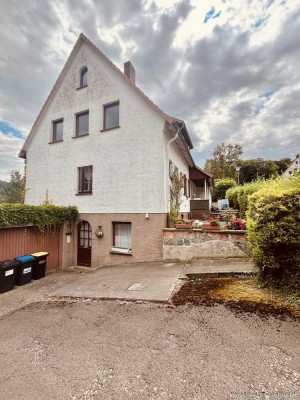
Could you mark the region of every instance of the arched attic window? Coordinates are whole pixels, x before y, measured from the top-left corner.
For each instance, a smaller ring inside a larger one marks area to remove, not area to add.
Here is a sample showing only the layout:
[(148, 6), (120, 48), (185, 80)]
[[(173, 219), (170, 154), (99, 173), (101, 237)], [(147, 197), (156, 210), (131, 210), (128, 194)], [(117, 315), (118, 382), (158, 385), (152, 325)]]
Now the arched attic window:
[(88, 69), (85, 65), (85, 67), (82, 67), (80, 71), (80, 87), (82, 87), (87, 86), (88, 82)]

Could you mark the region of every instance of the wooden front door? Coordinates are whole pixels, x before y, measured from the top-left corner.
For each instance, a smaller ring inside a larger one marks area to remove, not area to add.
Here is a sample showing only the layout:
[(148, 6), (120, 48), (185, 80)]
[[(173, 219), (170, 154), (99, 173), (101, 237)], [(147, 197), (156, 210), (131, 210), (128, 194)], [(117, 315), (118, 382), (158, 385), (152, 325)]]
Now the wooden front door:
[(82, 266), (86, 266), (90, 267), (91, 265), (91, 259), (92, 237), (92, 232), (90, 224), (86, 221), (81, 221), (78, 225), (78, 251), (77, 264)]

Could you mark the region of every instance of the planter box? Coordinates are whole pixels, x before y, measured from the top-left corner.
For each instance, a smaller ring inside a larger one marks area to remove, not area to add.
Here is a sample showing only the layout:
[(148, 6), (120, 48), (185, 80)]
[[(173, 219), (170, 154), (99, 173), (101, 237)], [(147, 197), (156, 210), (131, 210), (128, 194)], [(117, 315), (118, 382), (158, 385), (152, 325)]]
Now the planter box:
[(175, 225), (176, 229), (192, 229), (192, 225), (190, 224), (177, 224)]
[(220, 225), (212, 225), (208, 224), (206, 225), (202, 225), (202, 230), (220, 230), (221, 226), (220, 228)]

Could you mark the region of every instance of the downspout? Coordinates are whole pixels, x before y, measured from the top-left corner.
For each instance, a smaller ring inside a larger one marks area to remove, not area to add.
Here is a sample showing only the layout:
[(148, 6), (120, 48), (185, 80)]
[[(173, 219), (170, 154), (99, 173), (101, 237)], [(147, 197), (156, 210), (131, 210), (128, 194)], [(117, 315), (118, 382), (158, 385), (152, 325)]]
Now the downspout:
[(165, 191), (165, 205), (167, 202), (167, 212), (169, 213), (170, 210), (169, 197), (167, 193), (168, 193), (169, 183), (169, 172), (168, 174), (169, 168), (169, 152), (170, 144), (177, 139), (181, 130), (185, 126), (184, 121), (182, 125), (182, 126), (178, 128), (174, 137), (170, 139), (167, 143), (166, 165), (165, 172), (165, 182), (166, 186)]

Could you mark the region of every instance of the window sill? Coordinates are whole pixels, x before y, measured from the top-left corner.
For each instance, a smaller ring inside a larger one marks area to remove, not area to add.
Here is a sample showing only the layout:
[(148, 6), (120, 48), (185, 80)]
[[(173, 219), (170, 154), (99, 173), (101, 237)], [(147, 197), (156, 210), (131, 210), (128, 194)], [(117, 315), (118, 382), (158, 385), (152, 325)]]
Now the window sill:
[(111, 130), (120, 128), (120, 126), (115, 126), (117, 127), (108, 128), (100, 130), (100, 132), (110, 131)]
[(76, 193), (75, 196), (88, 195), (93, 195), (93, 192), (78, 192), (80, 193)]
[(75, 89), (78, 90), (88, 87), (87, 86), (89, 85), (83, 85), (85, 86), (81, 86), (77, 88)]
[(112, 250), (111, 249), (110, 254), (114, 254), (126, 256), (131, 256), (134, 254), (130, 253), (125, 253)]
[(88, 133), (84, 133), (86, 134), (76, 135), (78, 136), (73, 136), (72, 139), (75, 139), (87, 136), (90, 134)]
[(63, 142), (63, 138), (62, 140), (52, 141), (53, 142), (48, 142), (48, 144), (53, 144)]

